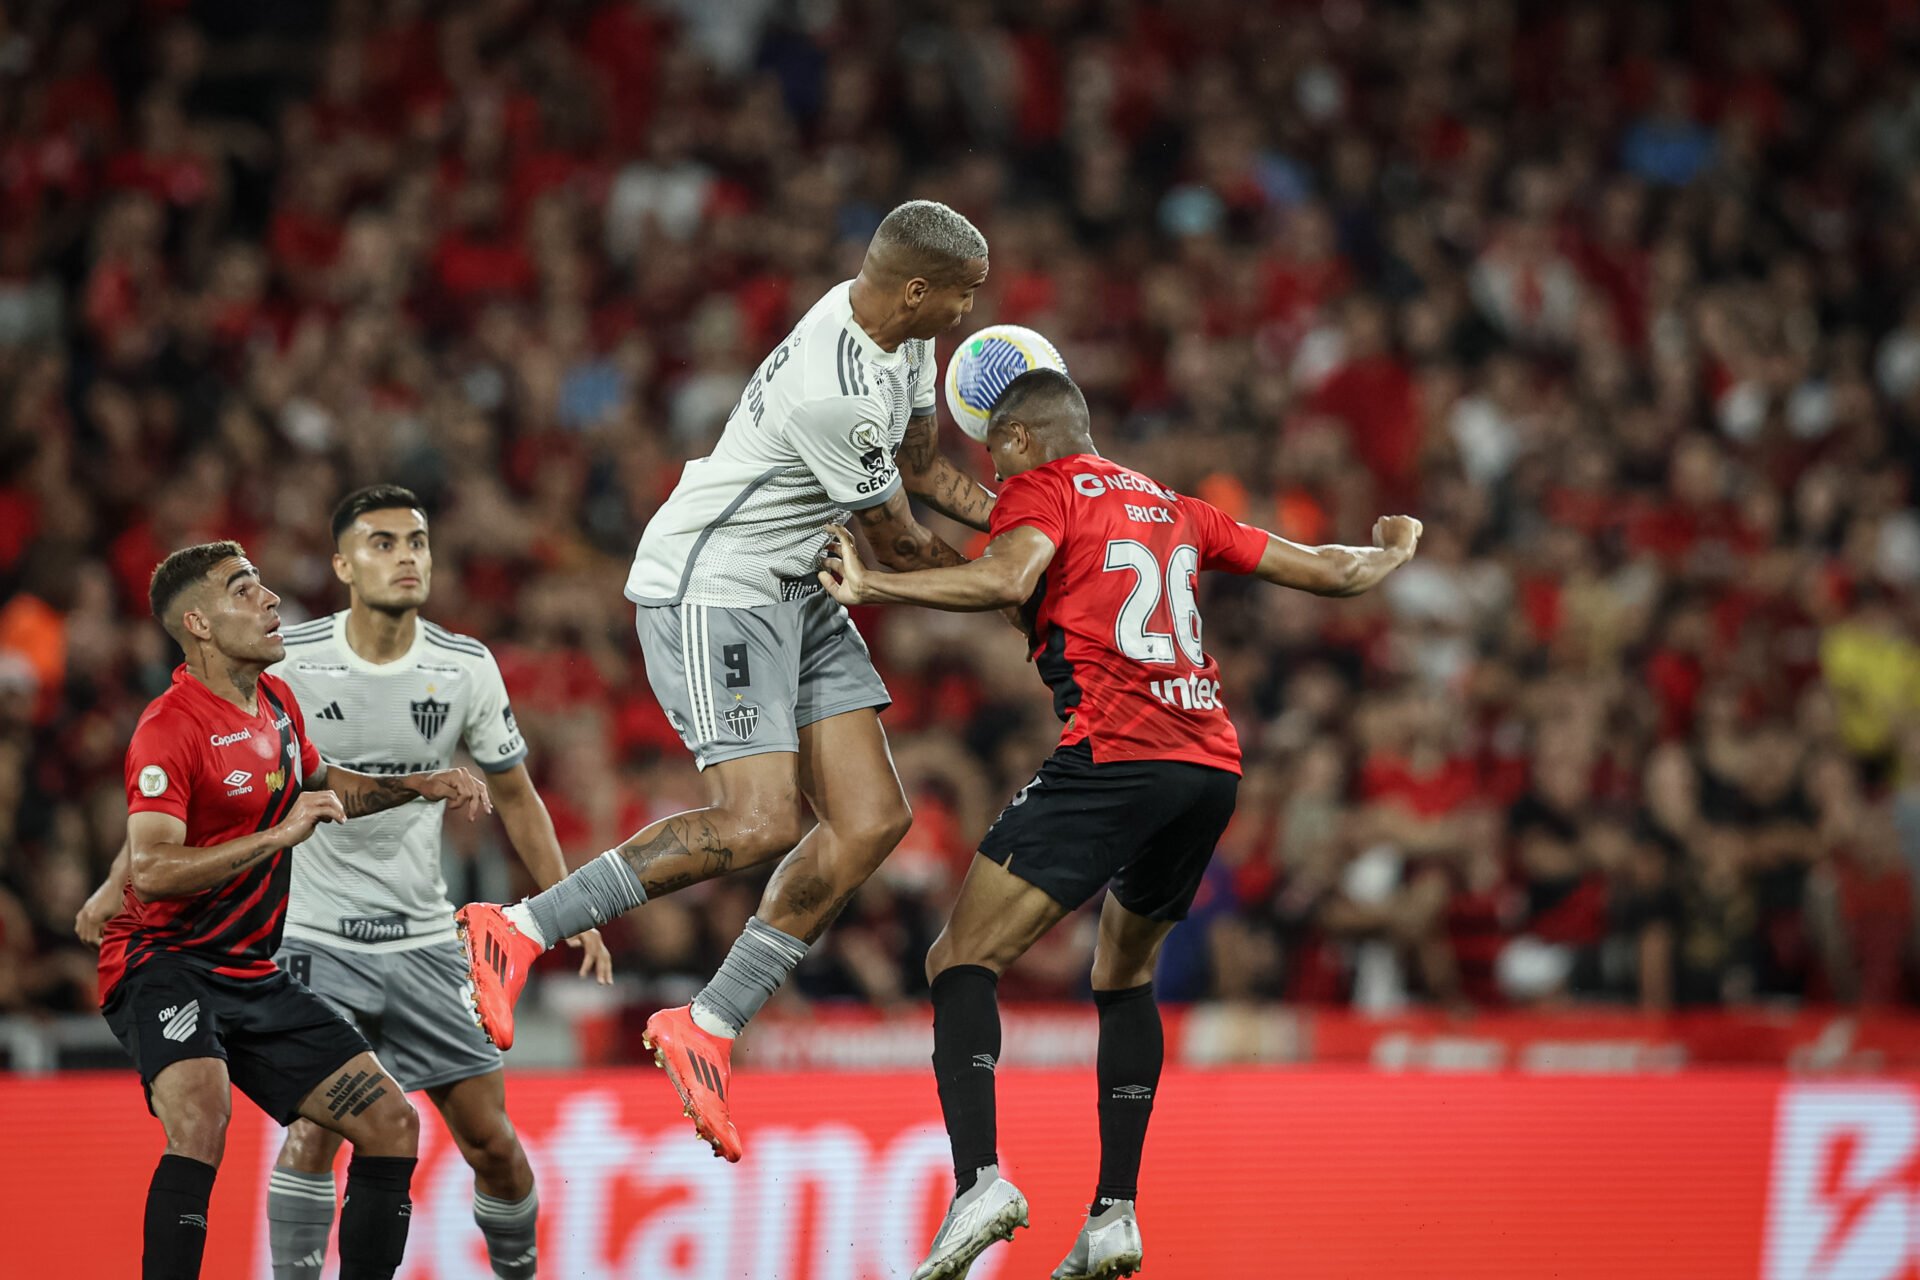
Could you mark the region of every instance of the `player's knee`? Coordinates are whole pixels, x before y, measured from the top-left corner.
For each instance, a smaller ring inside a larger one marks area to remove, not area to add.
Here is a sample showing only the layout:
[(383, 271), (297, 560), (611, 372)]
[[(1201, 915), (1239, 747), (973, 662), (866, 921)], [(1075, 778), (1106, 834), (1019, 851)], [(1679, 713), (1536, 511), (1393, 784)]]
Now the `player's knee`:
[(230, 1106), (225, 1099), (210, 1098), (183, 1101), (174, 1106), (165, 1127), (169, 1152), (215, 1166), (221, 1163), (230, 1114)]
[(419, 1137), (419, 1117), (411, 1102), (402, 1094), (393, 1091), (383, 1096), (368, 1113), (366, 1129), (356, 1142), (356, 1147), (370, 1155), (412, 1156), (417, 1154)]
[(512, 1181), (511, 1176), (524, 1159), (519, 1142), (511, 1127), (503, 1123), (479, 1134), (469, 1135), (463, 1147), (463, 1153), (470, 1167), (480, 1178), (496, 1184)]
[(950, 930), (943, 930), (929, 949), (924, 967), (929, 986), (943, 973), (955, 967), (972, 966), (986, 968), (999, 976), (1016, 956), (997, 955), (993, 948), (969, 944), (965, 939), (957, 939)]
[(751, 799), (732, 809), (736, 834), (732, 842), (736, 855), (749, 864), (784, 855), (802, 840), (807, 830), (807, 816), (796, 791), (782, 796)]
[(276, 1163), (277, 1167), (310, 1173), (320, 1173), (330, 1169), (338, 1148), (338, 1138), (310, 1121), (302, 1119), (290, 1126), (279, 1158)]
[(1092, 972), (1092, 986), (1097, 991), (1126, 990), (1152, 982), (1155, 966), (1155, 956), (1123, 956), (1097, 953)]
[(835, 832), (851, 847), (867, 851), (875, 864), (886, 857), (905, 837), (911, 828), (913, 819), (911, 807), (903, 796), (896, 795), (891, 801), (874, 804), (847, 818), (835, 820)]

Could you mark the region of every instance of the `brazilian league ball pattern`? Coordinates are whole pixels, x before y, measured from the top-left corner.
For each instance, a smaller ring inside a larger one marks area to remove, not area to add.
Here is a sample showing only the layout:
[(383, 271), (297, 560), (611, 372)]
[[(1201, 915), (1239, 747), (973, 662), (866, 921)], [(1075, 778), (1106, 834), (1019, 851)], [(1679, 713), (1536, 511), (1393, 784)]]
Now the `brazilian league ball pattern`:
[(1038, 332), (1016, 325), (995, 325), (982, 329), (963, 342), (948, 363), (945, 384), (946, 402), (955, 421), (973, 440), (984, 441), (991, 411), (999, 396), (1016, 377), (1034, 368), (1048, 368), (1066, 372), (1065, 362), (1054, 345)]

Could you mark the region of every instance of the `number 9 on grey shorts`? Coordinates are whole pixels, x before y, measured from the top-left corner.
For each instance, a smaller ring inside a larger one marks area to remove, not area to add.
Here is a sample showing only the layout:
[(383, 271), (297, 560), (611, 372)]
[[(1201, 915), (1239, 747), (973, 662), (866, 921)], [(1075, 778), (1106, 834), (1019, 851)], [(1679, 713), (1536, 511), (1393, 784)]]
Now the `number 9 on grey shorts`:
[(700, 768), (754, 754), (797, 751), (799, 728), (853, 710), (890, 706), (890, 697), (865, 644), (843, 606), (821, 590), (800, 599), (750, 607), (728, 607), (691, 604), (638, 607), (636, 624), (651, 689)]
[(276, 956), (276, 964), (348, 1018), (366, 1038), (381, 1062), (407, 1092), (448, 1084), (501, 1069), (501, 1056), (474, 1021), (466, 990), (469, 983), (465, 951), (454, 937), (398, 951), (368, 951), (345, 946), (329, 946), (307, 938), (287, 938)]

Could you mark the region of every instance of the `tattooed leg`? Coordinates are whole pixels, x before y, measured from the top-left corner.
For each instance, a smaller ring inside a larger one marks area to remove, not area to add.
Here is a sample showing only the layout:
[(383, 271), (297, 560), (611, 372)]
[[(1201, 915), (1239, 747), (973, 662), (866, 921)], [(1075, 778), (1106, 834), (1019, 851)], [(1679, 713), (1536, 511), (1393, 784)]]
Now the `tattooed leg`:
[(382, 1156), (413, 1156), (417, 1144), (418, 1120), (403, 1091), (382, 1068), (372, 1053), (363, 1051), (313, 1089), (301, 1104), (300, 1115), (343, 1137), (363, 1154)]

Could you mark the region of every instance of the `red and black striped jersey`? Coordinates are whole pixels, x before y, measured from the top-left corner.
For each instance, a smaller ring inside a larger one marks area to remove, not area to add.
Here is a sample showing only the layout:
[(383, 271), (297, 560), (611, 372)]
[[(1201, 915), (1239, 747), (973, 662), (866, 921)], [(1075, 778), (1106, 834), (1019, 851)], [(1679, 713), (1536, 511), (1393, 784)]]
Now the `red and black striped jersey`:
[[(171, 687), (149, 705), (135, 729), (124, 764), (129, 811), (166, 813), (186, 823), (185, 845), (204, 848), (266, 830), (287, 816), (307, 779), (319, 772), (322, 759), (307, 736), (301, 712), (287, 684), (264, 674), (257, 683), (257, 711), (251, 714), (213, 693), (183, 666), (176, 669)], [(143, 903), (126, 885), (123, 911), (107, 925), (99, 959), (100, 995), (103, 1005), (124, 975), (162, 955), (235, 978), (270, 976), (285, 921), (290, 875), (290, 853), (283, 848), (222, 885), (188, 896)]]
[(1057, 548), (1034, 599), (1025, 607), (1033, 629), (1033, 660), (1054, 694), (1055, 711), (1065, 723), (1060, 746), (1088, 741), (1094, 760), (1176, 760), (1240, 772), (1240, 749), (1221, 689), (1218, 666), (1203, 648), (1195, 579), (1203, 569), (1251, 574), (1269, 544), (1266, 532), (1239, 523), (1202, 500), (1173, 493), (1148, 477), (1092, 454), (1063, 457), (1008, 479), (998, 498), (989, 529), (994, 538), (1024, 524), (1044, 534)]

